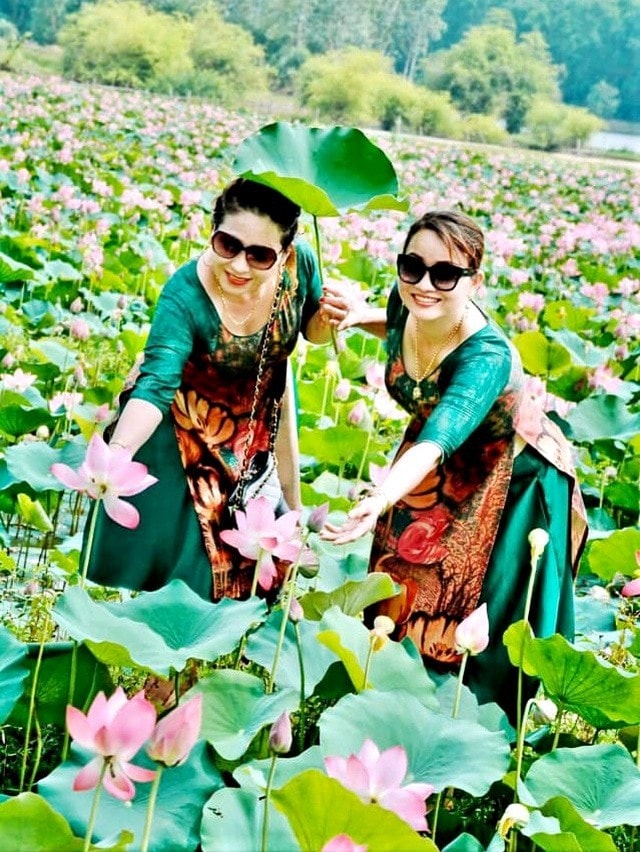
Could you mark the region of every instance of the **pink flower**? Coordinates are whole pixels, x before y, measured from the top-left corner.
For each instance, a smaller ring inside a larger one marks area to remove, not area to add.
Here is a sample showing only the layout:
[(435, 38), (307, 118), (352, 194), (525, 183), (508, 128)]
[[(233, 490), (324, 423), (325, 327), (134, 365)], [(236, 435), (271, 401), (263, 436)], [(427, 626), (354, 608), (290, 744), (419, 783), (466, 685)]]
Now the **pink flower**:
[(235, 548), (245, 557), (255, 561), (260, 560), (258, 584), (265, 590), (270, 590), (277, 575), (273, 560), (274, 556), (287, 562), (295, 562), (301, 554), (302, 544), (298, 536), (297, 523), (300, 515), (299, 511), (289, 511), (276, 519), (274, 509), (265, 497), (259, 497), (248, 501), (245, 512), (239, 510), (236, 514), (237, 529), (223, 530), (220, 535), (223, 541)]
[(343, 378), (337, 384), (334, 391), (334, 398), (338, 401), (346, 401), (350, 395), (351, 385), (349, 379)]
[(21, 368), (17, 368), (13, 374), (2, 374), (0, 377), (5, 388), (19, 392), (22, 392), (32, 385), (37, 380), (37, 375), (25, 372)]
[(294, 596), (291, 600), (289, 612), (289, 620), (294, 624), (298, 623), (304, 619), (304, 611), (298, 599)]
[(145, 782), (153, 780), (155, 772), (132, 764), (128, 762), (138, 751), (153, 731), (156, 719), (156, 712), (152, 703), (145, 698), (142, 691), (129, 700), (119, 686), (108, 700), (102, 691), (94, 699), (86, 715), (71, 705), (67, 705), (66, 716), (67, 727), (73, 740), (83, 747), (95, 752), (97, 756), (86, 765), (75, 777), (73, 787), (77, 792), (92, 789), (99, 783), (104, 764), (108, 763), (102, 781), (106, 790), (116, 798), (127, 801), (135, 796), (135, 788), (132, 781)]
[(179, 765), (185, 762), (199, 737), (202, 717), (202, 694), (198, 694), (177, 707), (161, 719), (156, 725), (146, 750), (151, 759), (168, 767)]
[(307, 519), (306, 524), (307, 528), (309, 531), (318, 533), (323, 529), (329, 512), (329, 504), (328, 502), (315, 507), (310, 513)]
[(423, 783), (412, 783), (402, 787), (402, 782), (406, 775), (408, 765), (406, 752), (402, 746), (395, 746), (381, 752), (372, 740), (366, 739), (357, 755), (351, 755), (347, 758), (336, 756), (330, 756), (324, 759), (327, 774), (358, 795), (365, 802), (374, 802), (395, 813), (413, 828), (419, 831), (428, 830), (425, 814), (425, 801), (434, 791), (434, 786)]
[(381, 389), (385, 388), (385, 366), (380, 362), (374, 362), (369, 364), (366, 370), (366, 380), (368, 385), (372, 388), (377, 389)]
[(85, 319), (77, 318), (72, 321), (70, 328), (70, 332), (72, 336), (79, 340), (84, 341), (88, 339), (90, 335), (90, 328)]
[(288, 713), (285, 710), (272, 726), (268, 741), (270, 749), (276, 754), (285, 754), (290, 751), (292, 744), (292, 734), (291, 721)]
[(329, 840), (322, 848), (321, 852), (367, 852), (367, 846), (355, 843), (349, 835), (345, 834), (340, 834)]
[(460, 622), (455, 631), (454, 638), (455, 644), (459, 653), (468, 653), (472, 656), (478, 655), (488, 646), (489, 640), (489, 626), (486, 602), (479, 607), (468, 616)]
[(96, 432), (90, 440), (85, 458), (77, 471), (65, 464), (56, 463), (51, 466), (51, 471), (65, 486), (86, 494), (93, 499), (102, 501), (107, 515), (115, 522), (129, 529), (135, 529), (139, 523), (139, 512), (134, 506), (120, 499), (123, 496), (131, 496), (139, 493), (157, 482), (157, 478), (149, 475), (146, 466), (138, 462), (133, 462), (131, 451), (120, 447), (109, 447)]
[(637, 578), (626, 583), (621, 590), (621, 594), (626, 597), (634, 597), (640, 595), (640, 578)]
[(354, 404), (349, 413), (347, 419), (350, 424), (357, 426), (363, 423), (368, 414), (367, 406), (364, 400), (360, 399)]

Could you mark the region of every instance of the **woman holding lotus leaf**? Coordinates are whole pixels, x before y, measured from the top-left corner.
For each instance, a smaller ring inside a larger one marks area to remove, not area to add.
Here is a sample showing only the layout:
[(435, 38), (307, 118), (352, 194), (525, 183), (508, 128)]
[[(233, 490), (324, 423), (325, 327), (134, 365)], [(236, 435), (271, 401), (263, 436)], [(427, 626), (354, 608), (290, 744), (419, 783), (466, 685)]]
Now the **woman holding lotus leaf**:
[(284, 497), (293, 510), (300, 507), (299, 481), (291, 387), (287, 379), (288, 359), (301, 332), (312, 342), (328, 342), (332, 327), (347, 316), (345, 301), (333, 286), (321, 290), (315, 256), (304, 242), (295, 240), (300, 208), (275, 189), (241, 177), (227, 186), (215, 203), (210, 243), (202, 254), (179, 268), (166, 284), (158, 301), (143, 359), (122, 396), (120, 415), (111, 438), (111, 446), (126, 447), (159, 479), (157, 485), (134, 500), (142, 520), (135, 530), (126, 530), (111, 521), (100, 506), (88, 577), (104, 585), (153, 590), (178, 577), (206, 599), (247, 596), (254, 572), (246, 569), (249, 562), (221, 539), (221, 529), (229, 526), (228, 501), (241, 475), (246, 454), (274, 448)]
[(429, 666), (446, 671), (456, 667), (461, 659), (454, 637), (457, 625), (483, 602), (487, 604), (491, 637), (489, 649), (469, 660), (466, 681), (482, 702), (494, 700), (510, 711), (514, 708), (517, 670), (510, 666), (501, 638), (508, 625), (523, 617), (531, 568), (528, 534), (534, 527), (548, 531), (551, 540), (538, 565), (529, 620), (537, 637), (554, 633), (573, 634), (573, 575), (585, 538), (584, 508), (576, 483), (568, 445), (558, 427), (522, 397), (523, 372), (518, 353), (473, 299), (482, 281), (483, 232), (471, 218), (457, 211), (428, 211), (412, 225), (397, 260), (398, 281), (390, 292), (386, 313), (371, 309), (369, 315), (348, 319), (387, 338), (386, 385), (391, 395), (412, 417), (386, 479), (351, 509), (343, 526), (327, 525), (322, 537), (342, 545), (374, 530), (370, 570), (388, 572), (401, 587), (398, 595), (377, 605), (372, 615), (383, 613), (396, 621), (398, 638), (410, 635)]

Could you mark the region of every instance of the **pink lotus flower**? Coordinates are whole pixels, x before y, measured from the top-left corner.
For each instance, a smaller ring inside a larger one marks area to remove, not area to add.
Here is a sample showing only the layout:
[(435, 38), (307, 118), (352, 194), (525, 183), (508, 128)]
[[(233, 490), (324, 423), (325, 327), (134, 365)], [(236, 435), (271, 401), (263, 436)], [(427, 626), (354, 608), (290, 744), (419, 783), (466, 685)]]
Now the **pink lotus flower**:
[(263, 589), (269, 590), (278, 575), (273, 561), (273, 557), (294, 563), (301, 554), (302, 544), (298, 536), (297, 523), (301, 513), (297, 511), (289, 511), (276, 519), (274, 510), (265, 496), (248, 500), (246, 510), (236, 512), (237, 529), (223, 530), (220, 535), (223, 541), (235, 548), (246, 558), (259, 562), (258, 568), (259, 572), (258, 583)]
[(329, 840), (322, 848), (321, 852), (367, 852), (367, 846), (365, 845), (355, 843), (349, 835), (345, 834), (340, 834)]
[(336, 756), (330, 756), (324, 759), (327, 774), (358, 795), (365, 802), (374, 802), (395, 813), (417, 831), (428, 831), (425, 813), (425, 801), (434, 791), (434, 786), (424, 783), (412, 783), (401, 787), (406, 774), (408, 764), (406, 752), (402, 746), (395, 746), (381, 752), (372, 740), (366, 739), (357, 755), (351, 755), (347, 758)]
[(157, 478), (148, 474), (146, 465), (132, 461), (131, 451), (121, 447), (109, 447), (96, 432), (90, 440), (85, 458), (77, 471), (65, 464), (56, 463), (51, 466), (51, 471), (65, 486), (86, 494), (93, 499), (102, 501), (107, 515), (115, 522), (129, 529), (135, 529), (139, 523), (139, 512), (134, 506), (120, 499), (123, 496), (131, 496), (139, 493), (157, 482)]
[(140, 692), (129, 700), (120, 686), (108, 700), (102, 691), (94, 699), (86, 715), (71, 705), (67, 705), (66, 722), (71, 738), (81, 746), (95, 752), (97, 756), (92, 760), (75, 776), (73, 790), (82, 791), (98, 786), (105, 761), (107, 765), (102, 780), (105, 789), (113, 796), (124, 801), (132, 799), (136, 792), (132, 781), (149, 782), (155, 777), (155, 772), (127, 762), (136, 754), (152, 732), (156, 721), (156, 712), (152, 703)]
[(149, 743), (146, 748), (147, 753), (152, 760), (165, 766), (170, 767), (183, 764), (187, 759), (199, 736), (202, 717), (202, 695), (197, 693), (194, 697), (179, 705), (159, 721), (154, 729)]
[(468, 616), (460, 622), (455, 631), (454, 638), (455, 644), (459, 653), (468, 653), (472, 656), (478, 655), (488, 646), (489, 640), (489, 624), (487, 612), (487, 606), (483, 603), (480, 607), (475, 610)]
[(640, 578), (637, 578), (626, 583), (621, 590), (621, 594), (625, 597), (632, 597), (640, 595)]
[(270, 731), (268, 743), (270, 748), (274, 753), (279, 755), (288, 753), (292, 745), (292, 733), (291, 720), (287, 711), (284, 711), (274, 723)]

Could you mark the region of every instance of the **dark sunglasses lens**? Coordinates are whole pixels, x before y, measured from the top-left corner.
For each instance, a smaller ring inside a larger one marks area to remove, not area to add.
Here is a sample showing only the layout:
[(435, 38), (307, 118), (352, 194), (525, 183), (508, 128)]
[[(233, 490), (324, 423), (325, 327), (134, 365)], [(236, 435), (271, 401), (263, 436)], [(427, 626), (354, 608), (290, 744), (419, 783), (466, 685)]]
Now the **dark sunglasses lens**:
[(251, 246), (246, 248), (246, 254), (247, 262), (251, 267), (262, 270), (270, 269), (275, 263), (277, 259), (277, 252), (268, 246)]
[(444, 290), (451, 290), (455, 287), (461, 275), (464, 270), (452, 264), (445, 262), (438, 262), (429, 269), (431, 281), (435, 289)]
[(243, 247), (242, 243), (231, 235), (221, 231), (217, 231), (213, 234), (212, 241), (212, 248), (218, 255), (226, 259), (230, 259), (236, 256), (242, 251)]
[(397, 270), (399, 278), (406, 283), (414, 284), (420, 281), (426, 272), (427, 268), (420, 258), (411, 255), (403, 254), (399, 254), (397, 258)]

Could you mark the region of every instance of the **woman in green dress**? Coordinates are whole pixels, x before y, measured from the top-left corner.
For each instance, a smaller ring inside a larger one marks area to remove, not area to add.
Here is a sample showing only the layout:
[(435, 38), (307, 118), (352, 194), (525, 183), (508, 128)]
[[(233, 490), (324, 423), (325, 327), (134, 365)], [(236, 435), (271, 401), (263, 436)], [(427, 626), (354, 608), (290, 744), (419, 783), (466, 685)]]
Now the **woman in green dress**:
[[(373, 614), (388, 614), (397, 625), (396, 638), (411, 636), (429, 668), (453, 670), (461, 660), (453, 639), (457, 625), (483, 602), (487, 604), (491, 637), (489, 649), (469, 661), (465, 680), (482, 702), (496, 700), (506, 709), (514, 709), (516, 670), (511, 667), (501, 640), (508, 625), (522, 617), (530, 574), (529, 532), (536, 527), (548, 531), (550, 540), (538, 566), (529, 621), (538, 637), (557, 632), (573, 636), (573, 575), (585, 538), (584, 509), (571, 462), (570, 449), (558, 427), (539, 410), (531, 410), (522, 395), (523, 370), (516, 350), (472, 299), (482, 280), (483, 232), (471, 218), (456, 211), (432, 211), (424, 215), (411, 226), (402, 252), (397, 258), (398, 282), (391, 290), (385, 316), (371, 312), (368, 321), (371, 330), (387, 337), (386, 383), (391, 395), (412, 416), (387, 478), (351, 510), (343, 527), (327, 525), (324, 538), (341, 545), (374, 530), (370, 570), (388, 572), (399, 585), (401, 593), (377, 606)], [(367, 317), (349, 318), (366, 328)]]
[[(322, 343), (330, 339), (330, 326), (344, 320), (347, 304), (337, 289), (329, 285), (322, 294), (314, 255), (308, 245), (295, 239), (300, 208), (278, 192), (251, 180), (239, 179), (228, 185), (215, 203), (210, 244), (200, 256), (180, 267), (165, 285), (158, 302), (142, 360), (121, 397), (120, 413), (110, 444), (128, 448), (159, 479), (156, 485), (130, 500), (140, 510), (140, 525), (133, 531), (116, 525), (100, 507), (88, 576), (103, 585), (153, 590), (178, 577), (206, 599), (247, 596), (254, 567), (220, 539), (220, 530), (228, 525), (228, 499), (239, 479), (245, 453), (268, 449), (272, 432), (276, 434), (275, 453), (285, 499), (292, 509), (300, 505), (295, 415), (288, 378), (288, 360), (301, 331), (310, 341)], [(264, 334), (266, 341), (253, 430), (249, 425)], [(251, 448), (246, 447), (252, 430)]]

